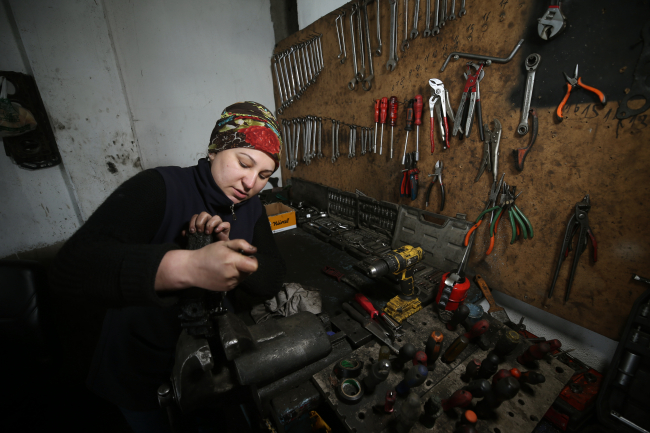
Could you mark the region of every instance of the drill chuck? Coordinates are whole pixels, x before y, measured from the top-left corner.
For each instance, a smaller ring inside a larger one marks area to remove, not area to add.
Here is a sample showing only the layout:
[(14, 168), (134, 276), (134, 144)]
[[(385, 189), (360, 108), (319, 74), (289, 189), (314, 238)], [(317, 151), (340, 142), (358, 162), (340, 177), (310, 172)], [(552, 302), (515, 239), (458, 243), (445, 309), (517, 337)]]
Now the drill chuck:
[(407, 245), (392, 251), (383, 256), (381, 259), (369, 266), (369, 276), (374, 278), (383, 276), (389, 273), (397, 274), (397, 273), (412, 267), (420, 261), (423, 257), (423, 251), (420, 247), (415, 248), (411, 246)]

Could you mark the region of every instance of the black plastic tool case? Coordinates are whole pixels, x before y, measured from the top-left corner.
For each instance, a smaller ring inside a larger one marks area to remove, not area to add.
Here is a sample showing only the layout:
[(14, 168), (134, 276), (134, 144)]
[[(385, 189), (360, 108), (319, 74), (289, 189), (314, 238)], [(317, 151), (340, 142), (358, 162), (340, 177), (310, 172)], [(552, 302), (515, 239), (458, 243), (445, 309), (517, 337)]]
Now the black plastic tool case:
[(618, 432), (650, 432), (650, 289), (637, 299), (633, 306), (622, 336), (605, 378), (597, 401), (598, 417), (601, 422)]

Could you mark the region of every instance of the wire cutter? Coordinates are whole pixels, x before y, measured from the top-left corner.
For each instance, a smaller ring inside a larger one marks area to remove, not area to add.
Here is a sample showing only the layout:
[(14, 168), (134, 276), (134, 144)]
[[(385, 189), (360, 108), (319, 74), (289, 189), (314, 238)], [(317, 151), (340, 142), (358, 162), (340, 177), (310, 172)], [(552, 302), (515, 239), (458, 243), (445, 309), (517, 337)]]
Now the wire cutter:
[(430, 133), (431, 153), (434, 154), (435, 133), (434, 108), (437, 115), (444, 150), (449, 148), (449, 129), (447, 117), (447, 112), (446, 108), (449, 104), (443, 82), (435, 78), (429, 80), (429, 85), (431, 86), (433, 95), (429, 98), (430, 114)]
[(440, 212), (444, 211), (445, 201), (445, 191), (443, 183), (442, 184), (441, 174), (443, 166), (443, 162), (439, 160), (435, 165), (435, 169), (433, 174), (429, 174), (428, 177), (432, 177), (431, 183), (428, 187), (426, 195), (426, 203), (425, 207), (428, 207), (430, 194), (433, 187), (437, 179), (439, 182), (441, 190), (441, 201)]
[(512, 229), (511, 243), (512, 245), (522, 232), (524, 239), (533, 238), (534, 234), (533, 227), (528, 219), (514, 202), (523, 191), (521, 191), (515, 196), (516, 187), (511, 187), (504, 183), (503, 186), (503, 193), (500, 200), (501, 208), (497, 211), (496, 216), (490, 227), (490, 244), (488, 249), (486, 255), (490, 254), (494, 248), (495, 236), (497, 232), (497, 227), (502, 216), (507, 212)]
[(602, 92), (597, 89), (593, 87), (588, 86), (584, 84), (578, 74), (578, 65), (576, 65), (575, 74), (573, 78), (569, 77), (565, 72), (564, 75), (567, 82), (567, 90), (566, 94), (564, 98), (561, 102), (556, 111), (557, 118), (560, 122), (563, 120), (563, 116), (562, 111), (567, 102), (571, 92), (574, 87), (578, 86), (583, 88), (596, 94), (603, 105), (607, 104), (606, 97)]
[(500, 141), (502, 131), (502, 127), (498, 119), (494, 118), (494, 131), (490, 130), (489, 124), (483, 124), (484, 137), (483, 156), (475, 182), (478, 182), (486, 168), (492, 171), (493, 175), (493, 179), (495, 182), (498, 171), (498, 161)]
[(411, 200), (415, 200), (417, 198), (418, 190), (418, 178), (419, 170), (417, 167), (417, 162), (415, 159), (415, 152), (405, 154), (405, 169), (402, 170), (403, 175), (400, 190), (400, 196), (405, 197), (411, 196)]
[(490, 190), (489, 195), (488, 201), (484, 210), (480, 214), (476, 220), (474, 225), (470, 229), (467, 233), (464, 240), (464, 246), (467, 247), (469, 243), (470, 237), (474, 231), (476, 231), (482, 223), (483, 218), (486, 213), (496, 211), (500, 209), (500, 207), (496, 205), (497, 198), (502, 186), (505, 174), (504, 172), (499, 182), (494, 181)]
[(471, 73), (471, 63), (468, 63), (467, 79), (461, 99), (459, 107), (455, 115), (454, 127), (452, 133), (453, 137), (457, 135), (458, 131), (462, 128), (463, 112), (464, 107), (467, 100), (468, 94), (470, 94), (470, 99), (466, 119), (467, 119), (466, 124), (463, 130), (465, 136), (469, 136), (471, 129), (473, 114), (477, 98), (477, 84), (484, 65), (481, 63), (475, 73)]
[(559, 256), (556, 270), (551, 287), (547, 298), (551, 298), (558, 278), (561, 265), (571, 249), (573, 238), (577, 231), (579, 234), (571, 271), (564, 301), (568, 300), (580, 256), (587, 249), (587, 235), (590, 239), (593, 247), (593, 258), (594, 264), (597, 260), (597, 243), (589, 224), (588, 217), (588, 213), (591, 207), (589, 195), (587, 193), (583, 200), (575, 204), (575, 212), (568, 222)]

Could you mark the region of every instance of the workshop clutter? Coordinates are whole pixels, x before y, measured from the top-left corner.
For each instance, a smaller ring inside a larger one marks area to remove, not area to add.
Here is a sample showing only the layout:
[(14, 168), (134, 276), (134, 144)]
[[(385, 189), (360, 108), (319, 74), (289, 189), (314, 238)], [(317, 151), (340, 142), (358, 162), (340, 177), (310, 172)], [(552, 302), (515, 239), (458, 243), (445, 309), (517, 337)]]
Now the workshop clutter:
[(273, 233), (277, 233), (295, 228), (297, 227), (295, 210), (279, 202), (266, 205), (265, 206), (266, 211), (271, 227)]

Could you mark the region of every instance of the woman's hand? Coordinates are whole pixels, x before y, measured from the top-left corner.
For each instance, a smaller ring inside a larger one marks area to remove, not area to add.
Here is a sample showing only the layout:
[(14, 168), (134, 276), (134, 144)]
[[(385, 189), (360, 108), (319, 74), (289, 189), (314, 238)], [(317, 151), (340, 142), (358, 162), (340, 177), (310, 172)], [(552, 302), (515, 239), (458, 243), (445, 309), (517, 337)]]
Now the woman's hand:
[(201, 214), (195, 214), (191, 219), (189, 225), (189, 232), (192, 233), (197, 232), (209, 234), (214, 233), (217, 241), (229, 241), (230, 223), (222, 221), (221, 217), (216, 215), (212, 216), (206, 212), (201, 212)]
[(193, 287), (198, 287), (214, 291), (228, 291), (233, 289), (250, 274), (256, 271), (258, 267), (257, 258), (250, 256), (258, 250), (243, 239), (229, 241), (221, 241), (213, 243), (197, 250), (174, 250), (166, 253), (159, 266), (155, 282), (155, 290), (175, 290)]

